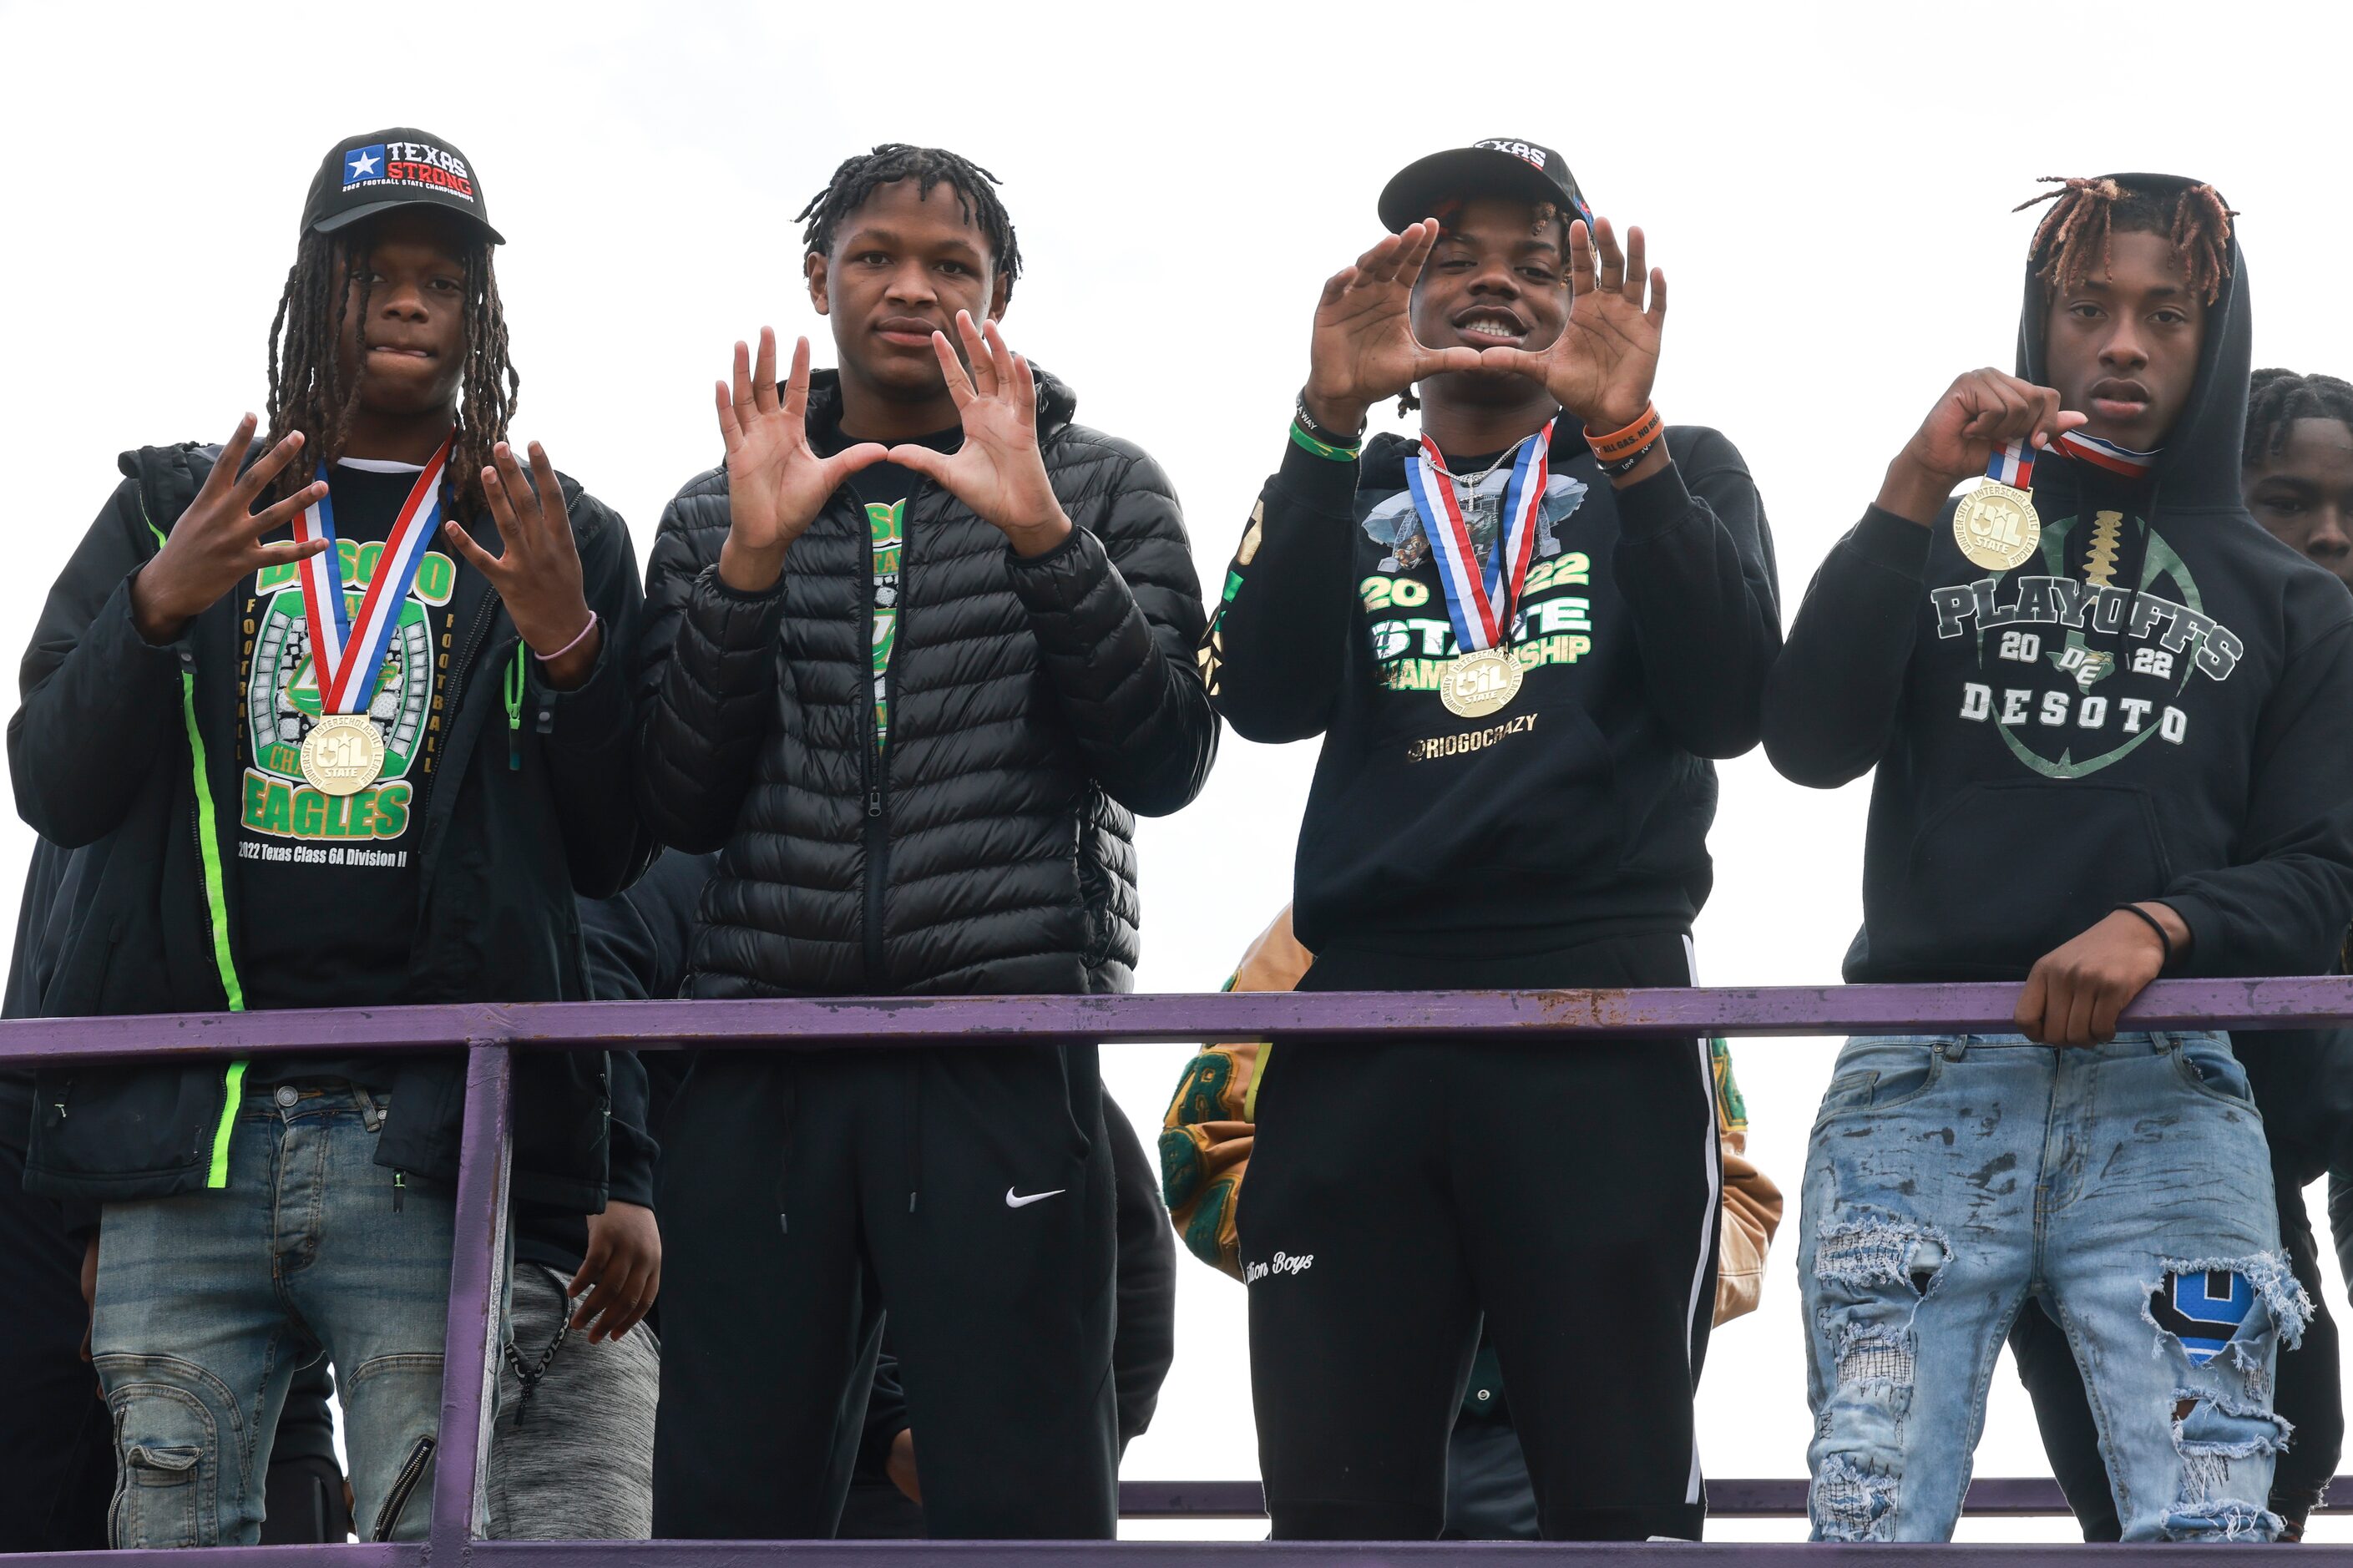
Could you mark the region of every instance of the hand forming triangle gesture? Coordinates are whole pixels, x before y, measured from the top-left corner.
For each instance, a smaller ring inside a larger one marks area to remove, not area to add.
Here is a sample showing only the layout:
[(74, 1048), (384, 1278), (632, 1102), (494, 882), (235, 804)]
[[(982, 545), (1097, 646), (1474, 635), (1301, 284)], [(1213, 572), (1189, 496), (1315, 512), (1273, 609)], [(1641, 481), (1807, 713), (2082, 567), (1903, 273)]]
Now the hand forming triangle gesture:
[(780, 400), (776, 382), (776, 333), (764, 326), (755, 363), (745, 342), (735, 343), (733, 388), (723, 381), (716, 388), (717, 416), (725, 448), (729, 487), (730, 530), (719, 560), (719, 577), (740, 593), (764, 593), (780, 578), (786, 550), (815, 520), (835, 489), (852, 473), (885, 458), (889, 449), (878, 443), (858, 443), (829, 458), (819, 458), (808, 443), (806, 423), (811, 351), (807, 337), (797, 339), (786, 386)]
[(1370, 406), (1401, 394), (1425, 376), (1453, 371), (1478, 371), (1482, 351), (1464, 346), (1433, 351), (1414, 336), (1409, 313), (1413, 287), (1441, 230), (1438, 220), (1419, 221), (1384, 238), (1325, 283), (1315, 310), (1310, 371), (1303, 395), (1310, 416), (1325, 428), (1342, 435), (1362, 430)]
[(947, 389), (963, 422), (964, 440), (956, 452), (944, 454), (917, 444), (891, 447), (887, 460), (920, 473), (946, 489), (974, 512), (1003, 531), (1018, 554), (1033, 557), (1049, 552), (1067, 538), (1072, 526), (1055, 496), (1038, 445), (1036, 378), (1026, 358), (1009, 350), (994, 320), (976, 328), (969, 311), (958, 310), (955, 323), (965, 352), (961, 361), (944, 331), (932, 334)]
[(1553, 343), (1537, 351), (1501, 346), (1479, 351), (1482, 369), (1520, 374), (1543, 383), (1556, 402), (1597, 435), (1619, 430), (1641, 418), (1651, 402), (1666, 310), (1666, 285), (1662, 270), (1646, 268), (1646, 242), (1641, 227), (1630, 228), (1622, 252), (1609, 218), (1598, 222), (1598, 245), (1581, 218), (1571, 223), (1567, 237), (1574, 298), (1567, 322)]

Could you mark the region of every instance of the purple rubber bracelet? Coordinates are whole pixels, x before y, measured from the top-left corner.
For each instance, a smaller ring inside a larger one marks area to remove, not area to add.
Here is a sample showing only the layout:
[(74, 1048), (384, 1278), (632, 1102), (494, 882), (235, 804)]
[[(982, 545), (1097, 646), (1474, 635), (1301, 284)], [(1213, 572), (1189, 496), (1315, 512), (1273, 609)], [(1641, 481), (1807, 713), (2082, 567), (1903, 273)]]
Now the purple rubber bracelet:
[(586, 626), (562, 648), (547, 654), (543, 654), (533, 650), (533, 657), (543, 663), (550, 662), (565, 655), (582, 643), (599, 626), (600, 618), (597, 613), (592, 609), (590, 620)]

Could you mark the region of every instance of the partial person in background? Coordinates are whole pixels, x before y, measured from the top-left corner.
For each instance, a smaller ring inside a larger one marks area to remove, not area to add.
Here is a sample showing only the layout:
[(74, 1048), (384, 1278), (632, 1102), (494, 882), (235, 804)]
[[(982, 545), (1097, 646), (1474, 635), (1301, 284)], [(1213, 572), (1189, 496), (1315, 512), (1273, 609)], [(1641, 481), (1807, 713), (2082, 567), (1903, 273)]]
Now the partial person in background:
[[(1125, 1113), (1106, 1091), (1102, 1101), (1115, 1183), (1117, 1218), (1116, 1310), (1112, 1358), (1118, 1444), (1122, 1452), (1148, 1428), (1175, 1352), (1175, 1248), (1155, 1168)], [(920, 1538), (926, 1535), (916, 1438), (886, 1324), (871, 1394), (868, 1400), (858, 1461), (838, 1535), (844, 1538)]]
[[(30, 642), (8, 735), (11, 782), (25, 821), (86, 863), (35, 1013), (54, 1016), (564, 999), (584, 995), (573, 898), (626, 886), (650, 854), (632, 798), (634, 705), (626, 673), (641, 597), (626, 526), (530, 450), (531, 478), (505, 438), (516, 393), (479, 171), (440, 138), (403, 127), (337, 142), (311, 181), (271, 337), (268, 438), (249, 415), (223, 448), (187, 444), (124, 453), (121, 482), (52, 588)], [(420, 1539), (430, 1513), (465, 1079), (463, 1054), (353, 1055), (323, 1050), (244, 1059), (176, 1058), (39, 1073), (26, 1182), (65, 1204), (95, 1263), (92, 1349), (113, 1418), (119, 1465), (110, 1537), (121, 1548), (254, 1543), (274, 1434), (294, 1367), (325, 1353), (336, 1365), (360, 1530), (372, 1539)], [(595, 1213), (607, 1196), (607, 1071), (602, 1053), (526, 1053), (516, 1064), (514, 1183), (518, 1195)]]
[[(2247, 510), (2274, 538), (2353, 585), (2353, 384), (2274, 368), (2253, 372), (2242, 452), (2241, 486)], [(2351, 1239), (2334, 1198), (2335, 1185), (2353, 1173), (2353, 1032), (2338, 1029), (2232, 1032), (2232, 1045), (2263, 1119), (2283, 1241), (2297, 1279), (2316, 1287), (2320, 1279), (2316, 1240), (2304, 1197), (2305, 1187), (2326, 1173), (2332, 1182), (2331, 1217), (2340, 1249)], [(2274, 1378), (2274, 1409), (2293, 1428), (2275, 1465), (2268, 1505), (2283, 1520), (2282, 1540), (2299, 1540), (2336, 1471), (2345, 1436), (2338, 1333), (2324, 1297), (2315, 1291), (2302, 1343), (2281, 1349)], [(2032, 1400), (2046, 1451), (2087, 1542), (2117, 1541), (2123, 1529), (2080, 1373), (2064, 1334), (2046, 1310), (2026, 1310), (2012, 1327), (2009, 1342)]]
[(2313, 1310), (2281, 1237), (2272, 1163), (2246, 1069), (2217, 1031), (2119, 1031), (2119, 1014), (2159, 975), (2255, 976), (2329, 972), (2353, 912), (2353, 603), (2338, 582), (2261, 535), (2242, 496), (2252, 311), (2231, 212), (2211, 185), (2165, 174), (2061, 180), (2027, 256), (2015, 375), (1983, 368), (1957, 377), (1891, 462), (1878, 498), (1820, 567), (1767, 686), (1766, 747), (1794, 783), (1835, 788), (1876, 769), (1863, 864), (1863, 923), (1844, 966), (1849, 982), (2020, 984), (2013, 1033), (1862, 1036), (1844, 1047), (1812, 1136), (1801, 1214), (1817, 1540), (1945, 1541), (1958, 1518), (1998, 1352), (2021, 1310), (2053, 1314), (2083, 1373), (2125, 1540), (2271, 1541), (2284, 1526), (2269, 1501), (2285, 1426), (2272, 1410), (2274, 1365)]
[[(106, 1523), (116, 1468), (111, 1419), (88, 1351), (87, 1250), (54, 1199), (24, 1190), (26, 1145), (36, 1105), (33, 1072), (0, 1069), (0, 1258), (5, 1258), (7, 1286), (0, 1295), (0, 1552), (95, 1551), (108, 1546)], [(82, 898), (90, 861), (45, 838), (36, 838), (31, 850), (1, 1015), (10, 1018), (36, 1017)]]
[[(1188, 1063), (1164, 1120), (1159, 1141), (1164, 1192), (1173, 1226), (1198, 1258), (1238, 1280), (1243, 1277), (1237, 1222), (1241, 1189), (1254, 1140), (1252, 1100), (1258, 1070), (1271, 1053), (1265, 1041), (1239, 1041), (1208, 1047)], [(1446, 1517), (1442, 1540), (1539, 1539), (1536, 1503), (1492, 1338), (1483, 1333), (1449, 1443)], [(1711, 1045), (1724, 1173), (1722, 1227), (1713, 1322), (1716, 1327), (1754, 1310), (1761, 1296), (1765, 1261), (1784, 1205), (1780, 1189), (1746, 1156), (1746, 1112), (1733, 1077), (1729, 1047), (1720, 1040)], [(1250, 948), (1224, 989), (1230, 991), (1294, 990), (1313, 961), (1293, 933), (1288, 905)]]
[(2242, 470), (2242, 493), (2249, 513), (2274, 537), (2353, 588), (2353, 384), (2325, 374), (2300, 374), (2280, 367), (2253, 372)]
[[(652, 1465), (661, 1352), (655, 1326), (661, 1276), (661, 1245), (650, 1177), (659, 1152), (653, 1129), (675, 1083), (679, 1051), (610, 1052), (614, 1089), (611, 1129), (617, 1150), (614, 1191), (603, 1214), (582, 1216), (542, 1204), (516, 1203), (515, 1279), (499, 1375), (499, 1398), (485, 1484), (490, 1537), (507, 1540), (635, 1540), (652, 1534)], [(666, 852), (630, 888), (608, 899), (578, 900), (589, 994), (595, 1000), (654, 1000), (680, 994), (697, 905), (715, 858)]]
[[(1391, 179), (1377, 207), (1388, 236), (1324, 286), (1285, 455), (1250, 513), (1201, 658), (1221, 714), (1250, 741), (1324, 740), (1297, 846), (1296, 918), (1311, 991), (1692, 984), (1690, 927), (1709, 892), (1716, 759), (1754, 746), (1762, 680), (1779, 643), (1775, 577), (1760, 499), (1737, 449), (1714, 429), (1665, 426), (1651, 402), (1666, 307), (1662, 276), (1647, 271), (1642, 234), (1596, 223), (1556, 151), (1505, 137), (1423, 158)], [(1710, 1328), (1722, 1178), (1708, 1044), (1599, 1037), (1561, 1051), (1411, 1037), (1362, 1044), (1286, 1041), (1258, 1086), (1251, 1201), (1240, 1218), (1261, 1460), (1274, 1534), (1282, 1539), (1434, 1539), (1444, 1526), (1447, 1438), (1484, 1321), (1501, 1358), (1547, 1539), (1699, 1538), (1705, 1505), (1691, 1411)], [(1419, 392), (1422, 439), (1365, 435), (1373, 405)]]
[[(953, 152), (893, 143), (846, 160), (807, 209), (801, 281), (831, 327), (839, 369), (812, 374), (806, 339), (781, 367), (773, 332), (736, 347), (733, 383), (716, 396), (726, 464), (690, 480), (668, 510), (652, 552), (639, 765), (644, 814), (668, 845), (722, 857), (702, 904), (691, 964), (696, 997), (1124, 991), (1138, 956), (1134, 816), (1177, 811), (1198, 793), (1214, 756), (1217, 723), (1192, 658), (1204, 616), (1178, 506), (1165, 473), (1135, 445), (1076, 424), (1071, 391), (1011, 352), (999, 330), (1022, 260), (993, 175)], [(670, 1114), (659, 1196), (668, 1253), (655, 1529), (665, 1538), (829, 1537), (837, 1528), (886, 1310), (922, 1458), (924, 1511), (935, 1537), (1110, 1538), (1116, 1529), (1114, 1190), (1092, 1045), (962, 1045), (942, 1047), (702, 1053)]]
[(333, 1415), (329, 1405), (336, 1394), (332, 1370), (323, 1354), (295, 1372), (276, 1427), (265, 1486), (266, 1516), (261, 1530), (260, 1545), (343, 1543), (353, 1532), (353, 1491), (336, 1451)]

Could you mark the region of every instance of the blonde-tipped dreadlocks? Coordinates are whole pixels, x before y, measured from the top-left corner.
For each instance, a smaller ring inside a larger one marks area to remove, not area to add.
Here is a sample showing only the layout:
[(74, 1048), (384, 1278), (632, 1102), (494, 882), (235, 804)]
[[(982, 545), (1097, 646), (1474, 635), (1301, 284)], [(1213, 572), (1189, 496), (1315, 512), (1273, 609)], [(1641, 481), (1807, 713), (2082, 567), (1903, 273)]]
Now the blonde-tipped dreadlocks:
[(2037, 228), (2029, 257), (2036, 276), (2052, 288), (2063, 288), (2110, 265), (2110, 238), (2116, 232), (2146, 232), (2166, 237), (2182, 258), (2192, 288), (2209, 306), (2217, 300), (2230, 271), (2231, 220), (2236, 216), (2210, 184), (2187, 184), (2155, 189), (2110, 177), (2074, 178), (2046, 176), (2040, 183), (2060, 186), (2019, 205), (2018, 212), (2047, 201), (2052, 204)]

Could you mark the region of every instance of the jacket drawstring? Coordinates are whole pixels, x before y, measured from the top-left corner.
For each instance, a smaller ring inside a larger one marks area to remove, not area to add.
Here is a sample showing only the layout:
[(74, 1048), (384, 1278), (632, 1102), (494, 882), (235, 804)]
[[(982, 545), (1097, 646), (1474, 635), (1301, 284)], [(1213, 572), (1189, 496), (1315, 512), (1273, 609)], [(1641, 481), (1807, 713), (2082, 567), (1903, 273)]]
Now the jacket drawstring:
[(910, 1049), (903, 1056), (903, 1086), (902, 1101), (905, 1130), (905, 1168), (908, 1189), (908, 1214), (915, 1214), (918, 1205), (920, 1179), (920, 1150), (922, 1139), (923, 1100), (922, 1053)]
[(796, 1065), (787, 1061), (779, 1064), (779, 1117), (781, 1131), (781, 1144), (775, 1186), (775, 1201), (781, 1234), (788, 1235), (788, 1198), (797, 1108), (797, 1073)]

